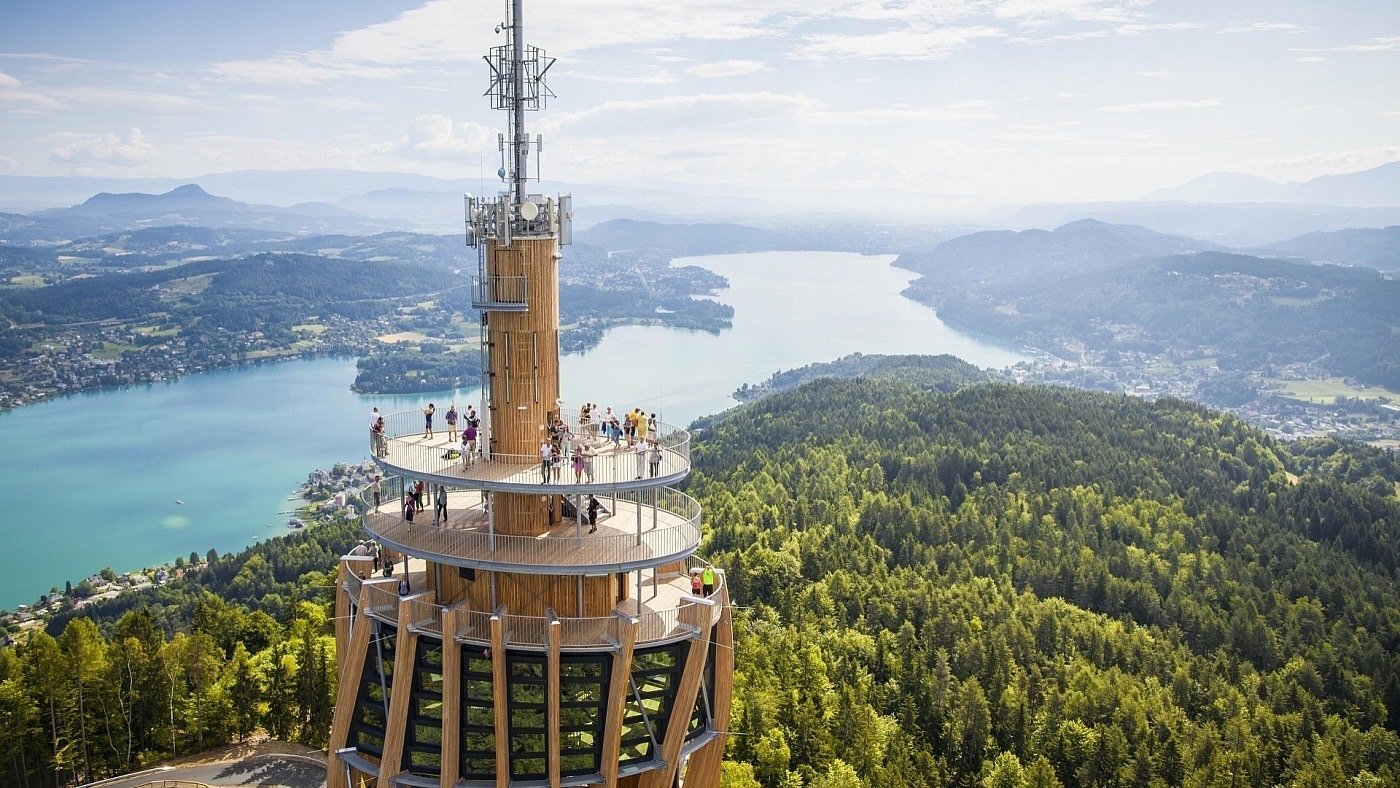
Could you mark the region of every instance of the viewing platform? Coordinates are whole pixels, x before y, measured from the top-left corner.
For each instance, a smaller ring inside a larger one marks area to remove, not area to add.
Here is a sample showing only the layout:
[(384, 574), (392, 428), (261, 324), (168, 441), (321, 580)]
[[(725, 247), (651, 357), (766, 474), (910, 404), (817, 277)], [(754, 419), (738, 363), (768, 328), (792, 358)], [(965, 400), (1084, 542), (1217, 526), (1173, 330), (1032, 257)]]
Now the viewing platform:
[[(385, 434), (380, 447), (373, 432), (370, 438), (371, 458), (389, 475), (403, 475), (450, 487), (501, 492), (576, 494), (606, 494), (616, 491), (642, 489), (677, 483), (689, 475), (691, 438), (687, 430), (660, 423), (657, 441), (661, 456), (656, 475), (651, 475), (649, 453), (639, 468), (635, 446), (629, 448), (625, 439), (618, 445), (600, 436), (575, 438), (594, 451), (592, 479), (586, 472), (576, 484), (571, 457), (567, 456), (552, 469), (550, 482), (544, 483), (540, 454), (518, 455), (491, 453), (488, 457), (478, 456), (464, 462), (461, 455), (460, 432), (454, 435), (441, 421), (442, 410), (435, 417), (434, 437), (424, 437), (424, 417), (419, 410), (386, 415)], [(584, 432), (575, 424), (568, 425), (577, 437)], [(485, 451), (478, 441), (478, 453)]]
[(379, 505), (375, 503), (372, 487), (361, 492), (364, 528), (369, 535), (397, 551), (447, 564), (485, 570), (540, 574), (594, 574), (629, 571), (682, 560), (694, 553), (700, 543), (701, 507), (692, 497), (671, 488), (638, 491), (597, 498), (609, 515), (600, 511), (596, 532), (590, 533), (588, 525), (571, 517), (563, 519), (539, 536), (506, 535), (492, 532), (490, 514), (479, 491), (449, 491), (447, 520), (434, 524), (434, 495), (429, 490), (427, 507), (410, 522), (403, 517), (400, 478), (381, 481)]
[(527, 311), (529, 306), (527, 276), (483, 276), (475, 275), (471, 277), (472, 297), (472, 308), (479, 311), (516, 312)]
[[(618, 605), (609, 617), (570, 617), (557, 610), (555, 617), (514, 615), (501, 610), (504, 644), (513, 648), (545, 650), (551, 621), (559, 621), (561, 649), (593, 651), (614, 648), (620, 642), (621, 628), (637, 622), (636, 646), (641, 647), (686, 639), (694, 633), (684, 622), (683, 611), (698, 605), (708, 607), (712, 622), (717, 622), (723, 612), (721, 601), (726, 578), (723, 570), (715, 568), (716, 585), (709, 597), (691, 597), (689, 571), (709, 566), (707, 562), (693, 558), (664, 568), (642, 572), (639, 588), (636, 573), (628, 573), (629, 598)], [(457, 642), (490, 646), (492, 612), (472, 610), (462, 603), (450, 606), (435, 604), (427, 587), (425, 563), (410, 559), (407, 569), (411, 592), (402, 598), (396, 591), (402, 572), (392, 577), (363, 579), (348, 577), (343, 591), (358, 600), (364, 587), (364, 612), (386, 623), (397, 624), (400, 604), (408, 605), (410, 625), (418, 634), (442, 640), (445, 624)]]

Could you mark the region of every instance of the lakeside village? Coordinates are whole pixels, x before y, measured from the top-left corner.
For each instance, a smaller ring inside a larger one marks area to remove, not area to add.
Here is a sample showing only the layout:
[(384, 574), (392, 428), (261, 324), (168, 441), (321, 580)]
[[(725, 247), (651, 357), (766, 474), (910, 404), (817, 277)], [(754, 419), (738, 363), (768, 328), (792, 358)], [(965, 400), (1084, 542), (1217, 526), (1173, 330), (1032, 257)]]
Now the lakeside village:
[[(217, 557), (217, 551), (212, 548), (202, 557), (193, 550), (187, 558), (182, 556), (164, 564), (119, 574), (108, 567), (75, 583), (68, 581), (62, 591), (56, 586), (33, 603), (20, 605), (13, 611), (0, 611), (0, 646), (9, 645), (16, 636), (29, 629), (40, 627), (53, 615), (90, 606), (104, 600), (170, 582), (183, 576), (186, 571), (200, 566)], [(304, 500), (286, 524), (289, 529), (312, 527), (355, 508), (355, 497), (358, 491), (371, 483), (377, 471), (373, 463), (366, 461), (358, 464), (336, 463), (332, 468), (313, 470), (291, 499)]]

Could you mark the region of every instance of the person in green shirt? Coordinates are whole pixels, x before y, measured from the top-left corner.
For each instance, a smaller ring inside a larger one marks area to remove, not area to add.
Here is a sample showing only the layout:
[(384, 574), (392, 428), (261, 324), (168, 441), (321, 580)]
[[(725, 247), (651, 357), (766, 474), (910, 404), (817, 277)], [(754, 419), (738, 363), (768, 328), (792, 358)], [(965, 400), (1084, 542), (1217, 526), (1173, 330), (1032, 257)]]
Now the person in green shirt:
[(707, 598), (712, 595), (715, 589), (715, 572), (712, 566), (705, 566), (701, 575), (703, 590), (703, 595)]

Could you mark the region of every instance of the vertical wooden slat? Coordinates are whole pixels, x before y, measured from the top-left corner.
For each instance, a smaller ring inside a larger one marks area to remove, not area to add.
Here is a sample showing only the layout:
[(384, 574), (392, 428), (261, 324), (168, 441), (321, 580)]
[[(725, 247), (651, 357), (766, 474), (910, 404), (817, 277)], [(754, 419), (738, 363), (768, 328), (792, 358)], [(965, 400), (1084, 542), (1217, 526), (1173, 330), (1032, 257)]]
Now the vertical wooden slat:
[(331, 730), (328, 742), (328, 758), (327, 781), (328, 788), (348, 788), (345, 783), (344, 767), (336, 753), (340, 749), (346, 747), (355, 704), (361, 681), (373, 623), (364, 614), (367, 603), (367, 587), (362, 584), (358, 602), (359, 614), (352, 625), (346, 650), (340, 657), (341, 668)]
[(418, 635), (409, 629), (412, 622), (411, 608), (408, 598), (400, 598), (398, 610), (394, 668), (391, 680), (390, 701), (379, 775), (379, 785), (392, 785), (392, 779), (401, 773), (404, 747), (407, 736), (407, 722), (416, 658)]
[(721, 766), (730, 725), (735, 661), (732, 618), (726, 582), (722, 582), (719, 595), (723, 610), (715, 631), (715, 677), (714, 692), (711, 702), (715, 728), (719, 736), (691, 755), (685, 776), (686, 785), (718, 785)]
[(702, 680), (713, 620), (712, 612), (715, 605), (714, 601), (685, 597), (686, 601), (692, 602), (681, 609), (681, 623), (697, 628), (697, 633), (689, 643), (684, 670), (680, 679), (668, 719), (659, 757), (665, 766), (644, 773), (639, 783), (642, 788), (670, 788), (674, 785), (679, 763), (680, 753)]
[(560, 751), (561, 747), (561, 693), (562, 689), (560, 649), (562, 627), (557, 617), (551, 609), (548, 613), (546, 681), (546, 741), (548, 777), (551, 788), (558, 788), (561, 781)]
[(624, 619), (620, 618), (619, 635), (619, 649), (613, 658), (609, 684), (609, 690), (604, 712), (605, 716), (603, 741), (600, 766), (605, 785), (614, 788), (617, 784), (621, 739), (626, 701), (630, 692), (630, 680), (632, 660), (638, 627), (638, 619), (629, 616)]
[(455, 638), (458, 625), (456, 608), (450, 606), (442, 613), (443, 685), (442, 727), (441, 732), (442, 747), (440, 759), (440, 788), (452, 788), (458, 780), (460, 769), (460, 758), (462, 742), (461, 727), (462, 692), (461, 684), (462, 672), (462, 651)]
[(506, 651), (504, 645), (504, 618), (507, 609), (503, 606), (497, 609), (490, 619), (491, 639), (491, 654), (493, 677), (493, 697), (496, 761), (496, 783), (499, 788), (508, 788), (511, 773), (509, 742), (509, 719)]

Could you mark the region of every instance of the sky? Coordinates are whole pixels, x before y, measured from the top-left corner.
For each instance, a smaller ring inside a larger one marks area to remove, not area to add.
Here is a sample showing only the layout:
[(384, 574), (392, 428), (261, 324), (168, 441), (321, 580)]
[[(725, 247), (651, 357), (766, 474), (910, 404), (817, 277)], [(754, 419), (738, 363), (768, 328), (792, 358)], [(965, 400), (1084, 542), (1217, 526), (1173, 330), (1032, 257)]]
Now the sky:
[[(526, 0), (526, 39), (558, 60), (547, 76), (557, 97), (529, 119), (531, 134), (542, 134), (544, 175), (567, 182), (802, 190), (867, 201), (881, 192), (946, 196), (951, 202), (1075, 201), (1132, 198), (1213, 171), (1247, 172), (1283, 181), (1360, 169), (1400, 159), (1400, 1), (1236, 0)], [(326, 0), (211, 2), (203, 0), (0, 0), (0, 174), (181, 177), (243, 169), (339, 168), (475, 178), (499, 167), (496, 136), (507, 118), (486, 101), (486, 49), (505, 40), (492, 30), (505, 16), (503, 0)]]

